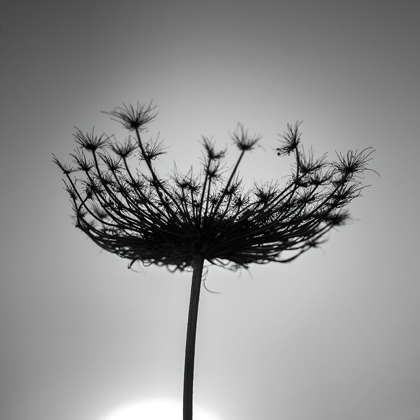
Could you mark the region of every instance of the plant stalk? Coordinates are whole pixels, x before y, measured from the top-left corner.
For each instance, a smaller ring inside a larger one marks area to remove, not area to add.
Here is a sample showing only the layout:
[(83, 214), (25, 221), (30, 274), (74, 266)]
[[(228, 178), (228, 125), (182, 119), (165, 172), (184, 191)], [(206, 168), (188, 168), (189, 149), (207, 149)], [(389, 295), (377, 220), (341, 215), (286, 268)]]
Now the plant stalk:
[(201, 283), (204, 260), (203, 256), (199, 255), (195, 255), (193, 262), (193, 272), (189, 308), (187, 330), (185, 355), (184, 378), (183, 411), (183, 420), (193, 420), (193, 390), (194, 368), (195, 347), (198, 312)]

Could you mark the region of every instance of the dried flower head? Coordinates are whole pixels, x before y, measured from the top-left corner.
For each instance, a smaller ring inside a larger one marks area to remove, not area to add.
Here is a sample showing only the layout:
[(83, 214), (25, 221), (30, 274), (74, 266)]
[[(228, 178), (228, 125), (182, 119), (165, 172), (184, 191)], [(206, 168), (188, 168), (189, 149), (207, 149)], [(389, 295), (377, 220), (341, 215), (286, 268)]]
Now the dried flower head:
[[(338, 155), (338, 162), (327, 163), (325, 155), (316, 160), (312, 153), (306, 154), (301, 144), (300, 123), (290, 126), (282, 137), (282, 146), (276, 149), (279, 156), (294, 154), (296, 166), (283, 189), (276, 183), (254, 186), (246, 193), (238, 174), (238, 167), (244, 154), (254, 149), (261, 137), (249, 135), (240, 123), (231, 137), (241, 153), (227, 180), (223, 175), (220, 164), (225, 160), (226, 150), (216, 152), (214, 143), (203, 136), (204, 156), (200, 173), (183, 175), (176, 173), (169, 179), (160, 179), (152, 163), (153, 159), (164, 153), (162, 142), (154, 141), (144, 142), (140, 134), (157, 115), (151, 105), (134, 107), (125, 105), (108, 113), (122, 123), (127, 130), (134, 133), (135, 139), (129, 138), (123, 145), (104, 135), (84, 134), (78, 129), (75, 138), (80, 147), (72, 156), (76, 166), (72, 167), (61, 163), (54, 155), (54, 160), (67, 178), (67, 187), (73, 206), (78, 227), (103, 249), (130, 260), (130, 266), (137, 261), (183, 270), (192, 266), (195, 255), (200, 255), (210, 263), (233, 269), (240, 267), (248, 268), (250, 263), (287, 262), (321, 243), (330, 229), (344, 224), (350, 217), (344, 209), (364, 188), (357, 178), (364, 172), (373, 150), (369, 149)], [(129, 164), (128, 159), (137, 159), (140, 169), (134, 173)], [(74, 172), (84, 173), (84, 181), (73, 176)], [(90, 153), (89, 159), (84, 152)]]

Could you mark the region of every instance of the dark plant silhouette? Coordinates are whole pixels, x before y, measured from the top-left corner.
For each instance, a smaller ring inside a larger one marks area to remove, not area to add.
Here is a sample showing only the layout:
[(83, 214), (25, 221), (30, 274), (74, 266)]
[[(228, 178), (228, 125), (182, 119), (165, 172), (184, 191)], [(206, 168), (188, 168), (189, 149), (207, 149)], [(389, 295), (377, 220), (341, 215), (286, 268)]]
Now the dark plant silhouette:
[[(254, 149), (260, 140), (260, 136), (250, 136), (241, 124), (231, 136), (240, 153), (238, 159), (227, 177), (222, 176), (226, 150), (216, 151), (214, 143), (203, 136), (204, 157), (200, 174), (194, 175), (192, 170), (183, 176), (176, 171), (163, 180), (153, 166), (154, 159), (165, 153), (163, 143), (156, 140), (144, 141), (141, 136), (145, 128), (156, 116), (155, 107), (151, 105), (134, 107), (125, 105), (108, 113), (132, 134), (123, 144), (111, 137), (77, 130), (74, 136), (79, 146), (72, 155), (73, 166), (60, 162), (54, 155), (54, 161), (66, 176), (65, 187), (70, 196), (77, 226), (102, 248), (129, 260), (129, 268), (138, 260), (146, 265), (155, 264), (172, 270), (193, 270), (186, 340), (183, 407), (184, 420), (192, 420), (194, 355), (199, 300), (204, 261), (229, 269), (248, 268), (251, 263), (290, 262), (306, 251), (323, 243), (330, 229), (346, 224), (350, 216), (345, 208), (366, 187), (359, 181), (374, 151), (370, 148), (360, 151), (350, 151), (345, 155), (338, 154), (335, 162), (328, 163), (325, 155), (316, 159), (311, 152), (306, 154), (301, 144), (300, 123), (289, 125), (281, 137), (281, 146), (275, 150), (278, 156), (293, 155), (294, 161), (290, 176), (282, 188), (275, 182), (256, 184), (246, 192), (238, 175), (238, 168), (244, 155)], [(130, 164), (133, 160), (140, 167), (133, 170)], [(83, 178), (78, 178), (72, 173), (81, 173)]]

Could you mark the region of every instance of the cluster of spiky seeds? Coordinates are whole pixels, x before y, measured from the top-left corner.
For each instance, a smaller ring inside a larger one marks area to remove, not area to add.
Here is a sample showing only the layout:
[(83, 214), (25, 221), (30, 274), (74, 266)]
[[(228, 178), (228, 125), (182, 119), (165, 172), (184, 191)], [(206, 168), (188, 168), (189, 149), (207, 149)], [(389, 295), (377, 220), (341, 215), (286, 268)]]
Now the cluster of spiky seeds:
[[(326, 233), (333, 228), (345, 224), (350, 214), (344, 209), (364, 188), (360, 180), (373, 151), (371, 148), (337, 155), (337, 161), (328, 163), (325, 155), (315, 160), (313, 153), (305, 153), (301, 143), (299, 124), (289, 125), (281, 137), (282, 145), (276, 149), (278, 156), (295, 155), (290, 178), (282, 188), (275, 182), (254, 186), (246, 192), (238, 175), (238, 168), (245, 153), (254, 149), (260, 140), (260, 136), (251, 136), (240, 124), (231, 137), (240, 153), (237, 161), (228, 177), (223, 177), (222, 166), (226, 156), (226, 150), (216, 151), (214, 143), (203, 136), (203, 144), (205, 155), (200, 173), (174, 174), (162, 180), (153, 166), (153, 160), (165, 153), (163, 143), (157, 140), (145, 142), (141, 133), (156, 116), (155, 107), (151, 105), (125, 106), (108, 113), (132, 134), (123, 144), (111, 137), (76, 130), (75, 139), (80, 147), (72, 154), (73, 166), (62, 163), (54, 156), (54, 161), (66, 176), (65, 185), (72, 202), (76, 225), (103, 249), (130, 260), (130, 266), (138, 260), (146, 264), (164, 265), (171, 269), (182, 270), (191, 267), (195, 255), (201, 255), (208, 262), (232, 269), (247, 267), (252, 263), (288, 262), (324, 241)], [(131, 167), (133, 158), (139, 163), (135, 172)], [(73, 173), (83, 173), (83, 179), (77, 178)]]

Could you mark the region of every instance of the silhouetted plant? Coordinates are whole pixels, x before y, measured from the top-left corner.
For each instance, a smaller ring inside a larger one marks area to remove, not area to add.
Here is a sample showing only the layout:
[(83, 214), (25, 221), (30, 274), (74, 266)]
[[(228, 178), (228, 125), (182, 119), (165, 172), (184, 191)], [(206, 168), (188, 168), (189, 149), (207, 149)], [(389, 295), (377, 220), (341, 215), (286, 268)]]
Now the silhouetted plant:
[[(305, 153), (301, 144), (300, 123), (289, 125), (281, 137), (281, 146), (276, 149), (278, 156), (294, 155), (294, 164), (289, 178), (282, 189), (277, 183), (256, 184), (248, 191), (244, 191), (242, 183), (238, 176), (238, 168), (244, 155), (254, 149), (260, 140), (260, 136), (250, 136), (241, 124), (231, 136), (240, 154), (227, 180), (221, 172), (226, 150), (216, 151), (214, 143), (203, 136), (204, 158), (201, 171), (195, 176), (192, 171), (184, 175), (176, 173), (163, 180), (153, 166), (154, 159), (165, 153), (163, 143), (157, 140), (143, 141), (141, 133), (156, 116), (155, 107), (150, 106), (122, 106), (108, 113), (134, 135), (122, 143), (104, 134), (84, 133), (78, 129), (74, 136), (79, 146), (72, 155), (73, 166), (62, 163), (54, 156), (54, 161), (66, 176), (65, 187), (71, 199), (76, 225), (103, 249), (130, 260), (129, 267), (136, 261), (168, 267), (171, 271), (189, 269), (193, 270), (187, 330), (184, 381), (184, 420), (192, 420), (194, 355), (199, 298), (204, 261), (229, 269), (248, 268), (251, 263), (290, 262), (306, 251), (323, 243), (327, 233), (333, 228), (344, 225), (349, 219), (349, 214), (345, 208), (365, 188), (360, 179), (373, 152), (372, 148), (337, 155), (337, 161), (328, 163), (325, 156), (315, 159), (312, 152)], [(135, 159), (142, 171), (131, 169), (129, 159)], [(84, 178), (76, 178), (72, 173), (82, 173)]]

